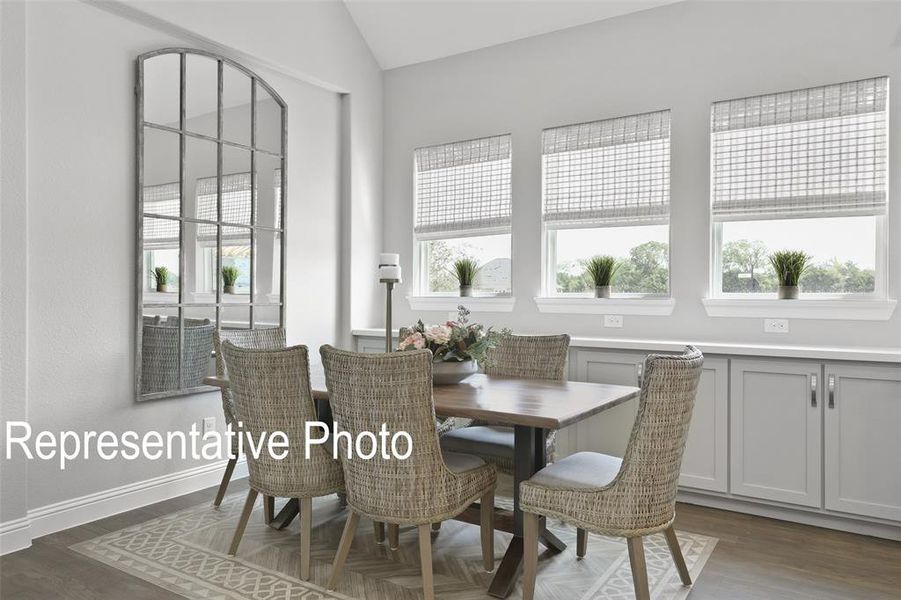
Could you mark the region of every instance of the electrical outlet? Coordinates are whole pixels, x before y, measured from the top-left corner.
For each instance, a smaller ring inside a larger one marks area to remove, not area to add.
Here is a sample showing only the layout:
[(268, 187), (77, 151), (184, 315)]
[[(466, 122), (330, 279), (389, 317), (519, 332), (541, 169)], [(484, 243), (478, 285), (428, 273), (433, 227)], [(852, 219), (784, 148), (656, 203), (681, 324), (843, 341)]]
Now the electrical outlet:
[(764, 319), (764, 331), (767, 333), (778, 333), (785, 334), (789, 332), (789, 321), (786, 319)]
[(215, 431), (216, 427), (216, 417), (205, 417), (202, 422), (202, 434), (204, 435), (210, 432)]
[(613, 328), (623, 328), (623, 315), (604, 315), (604, 327)]

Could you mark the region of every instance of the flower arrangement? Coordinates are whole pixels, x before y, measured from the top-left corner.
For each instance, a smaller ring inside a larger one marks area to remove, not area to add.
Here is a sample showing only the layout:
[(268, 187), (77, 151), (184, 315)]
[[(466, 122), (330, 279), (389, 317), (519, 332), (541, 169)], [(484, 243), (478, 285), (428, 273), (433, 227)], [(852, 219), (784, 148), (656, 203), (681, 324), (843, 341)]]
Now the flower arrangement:
[(488, 351), (498, 345), (503, 336), (509, 334), (509, 330), (496, 331), (492, 328), (469, 322), (468, 317), (471, 312), (462, 305), (458, 305), (458, 319), (444, 323), (446, 324), (426, 326), (420, 319), (398, 346), (399, 351), (428, 348), (432, 353), (434, 362), (453, 362), (476, 361), (484, 365), (488, 362)]

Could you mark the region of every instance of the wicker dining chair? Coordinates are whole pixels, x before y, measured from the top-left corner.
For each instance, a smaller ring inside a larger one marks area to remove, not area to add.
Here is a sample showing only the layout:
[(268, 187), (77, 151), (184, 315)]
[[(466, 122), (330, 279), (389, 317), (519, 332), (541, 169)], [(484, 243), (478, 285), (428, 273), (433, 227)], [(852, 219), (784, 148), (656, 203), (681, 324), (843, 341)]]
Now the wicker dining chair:
[[(458, 516), (475, 500), (481, 499), (481, 540), (484, 568), (491, 571), (494, 565), (493, 532), (494, 494), (496, 475), (494, 468), (475, 456), (443, 452), (439, 446), (432, 395), (432, 354), (426, 350), (383, 354), (352, 353), (323, 345), (321, 352), (330, 400), (337, 427), (356, 438), (362, 432), (379, 432), (384, 423), (390, 432), (406, 431), (412, 439), (412, 452), (407, 459), (383, 458), (380, 453), (370, 460), (347, 457), (346, 441), (339, 439), (339, 450), (346, 483), (347, 499), (350, 511), (335, 559), (328, 589), (334, 589), (338, 583), (360, 516), (395, 525), (416, 525), (418, 529), (424, 593), (426, 600), (434, 599), (432, 569), (430, 524)], [(401, 444), (396, 451), (407, 451), (406, 444)]]
[[(545, 336), (511, 335), (505, 336), (497, 347), (490, 350), (484, 370), (485, 374), (530, 379), (564, 380), (566, 376), (566, 364), (570, 337), (566, 334)], [(513, 427), (474, 422), (459, 427), (462, 423), (458, 419), (456, 428), (444, 433), (441, 438), (442, 447), (446, 450), (474, 454), (495, 465), (498, 470), (509, 474), (513, 474), (514, 438)], [(553, 462), (556, 450), (556, 431), (549, 431), (546, 437), (547, 462)]]
[[(239, 347), (250, 349), (265, 350), (282, 349), (286, 347), (286, 338), (284, 328), (263, 328), (259, 329), (217, 329), (214, 333), (214, 346), (216, 350), (216, 373), (218, 377), (228, 377), (226, 364), (222, 356), (221, 347), (222, 342), (226, 340)], [(219, 506), (222, 502), (238, 459), (238, 440), (237, 436), (233, 438), (230, 456), (214, 501), (214, 506)], [(231, 391), (227, 388), (221, 388), (222, 405), (225, 421), (232, 426), (233, 431), (238, 432), (238, 420)], [(272, 520), (274, 511), (274, 497), (264, 497), (264, 518), (267, 522)]]
[(149, 318), (145, 316), (142, 323), (142, 375), (141, 384), (143, 393), (161, 392), (201, 386), (202, 381), (208, 374), (213, 346), (213, 333), (215, 326), (207, 319), (186, 319), (184, 323), (181, 354), (181, 364), (179, 368), (179, 333), (177, 319), (171, 317), (165, 321), (159, 318)]
[(650, 600), (642, 537), (663, 531), (683, 585), (692, 584), (673, 526), (676, 495), (681, 462), (703, 363), (703, 354), (689, 345), (681, 355), (651, 355), (646, 359), (637, 415), (623, 459), (590, 452), (579, 452), (546, 467), (520, 485), (520, 505), (524, 513), (524, 553), (523, 600), (531, 600), (534, 595), (537, 566), (539, 520), (541, 516), (560, 519), (577, 527), (577, 556), (584, 556), (587, 549), (587, 532), (626, 538), (637, 600)]
[(226, 339), (220, 347), (226, 364), (236, 410), (242, 422), (242, 431), (259, 441), (263, 432), (283, 431), (288, 440), (287, 456), (277, 459), (264, 450), (257, 458), (247, 453), (250, 489), (229, 550), (229, 555), (235, 555), (258, 494), (273, 497), (297, 498), (300, 502), (301, 532), (301, 579), (308, 580), (310, 571), (312, 508), (312, 499), (344, 491), (344, 482), (341, 466), (323, 445), (313, 445), (308, 459), (305, 455), (306, 422), (318, 420), (311, 389), (307, 347), (301, 346), (272, 350), (257, 350), (241, 348)]

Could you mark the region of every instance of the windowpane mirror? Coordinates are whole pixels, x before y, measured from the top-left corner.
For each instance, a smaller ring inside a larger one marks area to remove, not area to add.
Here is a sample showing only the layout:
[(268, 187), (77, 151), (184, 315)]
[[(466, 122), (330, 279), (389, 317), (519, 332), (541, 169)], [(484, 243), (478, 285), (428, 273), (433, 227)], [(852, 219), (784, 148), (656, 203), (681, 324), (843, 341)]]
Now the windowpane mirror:
[(138, 150), (137, 317), (135, 387), (138, 400), (175, 396), (211, 389), (202, 380), (213, 372), (213, 334), (216, 328), (279, 327), (284, 323), (284, 198), (285, 104), (278, 95), (252, 72), (230, 60), (201, 51), (182, 49), (163, 49), (137, 57), (138, 90), (137, 123)]

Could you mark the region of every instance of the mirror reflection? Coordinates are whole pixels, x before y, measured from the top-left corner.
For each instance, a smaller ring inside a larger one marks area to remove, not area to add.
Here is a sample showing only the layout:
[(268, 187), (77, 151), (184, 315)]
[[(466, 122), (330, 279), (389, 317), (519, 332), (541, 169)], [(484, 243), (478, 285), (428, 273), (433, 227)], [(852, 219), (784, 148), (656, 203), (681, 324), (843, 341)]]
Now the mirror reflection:
[(138, 200), (142, 217), (140, 224), (138, 307), (140, 314), (136, 351), (141, 358), (135, 384), (139, 399), (174, 396), (203, 385), (203, 378), (212, 373), (212, 334), (216, 327), (229, 328), (275, 327), (283, 325), (282, 265), (284, 261), (282, 189), (285, 108), (281, 100), (253, 75), (227, 60), (198, 51), (177, 50), (141, 57), (144, 76), (139, 83), (144, 109), (138, 118), (141, 136)]

